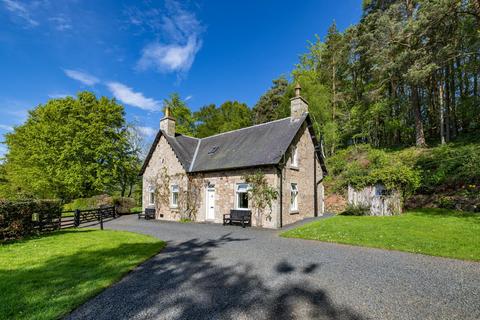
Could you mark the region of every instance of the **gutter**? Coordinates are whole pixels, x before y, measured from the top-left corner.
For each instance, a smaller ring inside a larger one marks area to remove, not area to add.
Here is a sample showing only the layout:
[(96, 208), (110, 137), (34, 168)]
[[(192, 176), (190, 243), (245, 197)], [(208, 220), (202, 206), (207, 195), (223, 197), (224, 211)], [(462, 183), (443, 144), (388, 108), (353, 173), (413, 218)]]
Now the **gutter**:
[(280, 186), (279, 190), (280, 198), (279, 196), (280, 205), (279, 209), (280, 213), (280, 228), (284, 227), (283, 226), (283, 171), (278, 164), (276, 167), (279, 172), (280, 182)]

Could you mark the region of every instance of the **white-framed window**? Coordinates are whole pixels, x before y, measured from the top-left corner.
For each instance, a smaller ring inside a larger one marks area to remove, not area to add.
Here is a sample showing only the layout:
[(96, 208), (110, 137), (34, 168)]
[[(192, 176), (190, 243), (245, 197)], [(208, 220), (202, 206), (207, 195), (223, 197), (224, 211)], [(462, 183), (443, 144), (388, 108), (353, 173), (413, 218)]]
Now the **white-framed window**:
[(148, 191), (148, 201), (149, 205), (154, 205), (155, 203), (155, 188), (153, 186), (149, 186)]
[(174, 208), (178, 207), (179, 188), (179, 186), (175, 184), (174, 184), (172, 185), (171, 186), (171, 207), (175, 207)]
[(236, 209), (244, 210), (248, 209), (248, 192), (250, 188), (250, 186), (246, 183), (238, 183), (236, 186)]
[(298, 211), (298, 188), (297, 183), (291, 183), (291, 196), (290, 211)]
[(292, 146), (291, 155), (291, 166), (294, 167), (298, 167), (298, 153), (297, 148), (296, 146)]

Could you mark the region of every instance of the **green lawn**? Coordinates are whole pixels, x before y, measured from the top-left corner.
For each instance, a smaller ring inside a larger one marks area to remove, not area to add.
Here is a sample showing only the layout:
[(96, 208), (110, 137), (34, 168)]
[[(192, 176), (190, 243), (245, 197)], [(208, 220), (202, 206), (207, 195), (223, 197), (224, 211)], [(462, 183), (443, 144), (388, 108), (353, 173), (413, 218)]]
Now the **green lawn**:
[(338, 216), (310, 223), (282, 233), (284, 237), (308, 239), (379, 248), (402, 251), (469, 260), (480, 261), (480, 214), (462, 212), (440, 209), (421, 209), (410, 211), (400, 216), (386, 217), (374, 217)]
[(57, 318), (67, 313), (91, 297), (118, 280), (126, 273), (143, 261), (160, 251), (166, 244), (152, 237), (121, 231), (83, 229), (71, 230), (61, 231), (33, 238), (0, 245), (0, 319), (50, 319)]

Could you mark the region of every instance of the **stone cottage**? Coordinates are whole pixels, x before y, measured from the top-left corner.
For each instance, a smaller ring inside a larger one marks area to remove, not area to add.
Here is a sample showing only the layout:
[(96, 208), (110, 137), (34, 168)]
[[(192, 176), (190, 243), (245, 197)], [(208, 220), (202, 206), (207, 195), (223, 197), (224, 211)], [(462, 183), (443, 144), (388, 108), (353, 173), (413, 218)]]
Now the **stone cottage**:
[(258, 222), (255, 214), (252, 214), (252, 225), (270, 228), (279, 228), (307, 217), (322, 215), (324, 211), (324, 191), (322, 183), (326, 170), (320, 146), (314, 134), (307, 103), (300, 95), (300, 85), (295, 87), (295, 96), (291, 100), (291, 116), (286, 118), (199, 139), (175, 133), (175, 121), (166, 109), (165, 117), (160, 121), (160, 129), (147, 156), (141, 171), (143, 178), (143, 208), (156, 208), (156, 219), (167, 220), (177, 220), (181, 219), (182, 205), (187, 206), (182, 200), (182, 194), (189, 194), (188, 206), (193, 207), (193, 216), (196, 221), (222, 223), (224, 214), (229, 213), (231, 209), (252, 210), (252, 205), (248, 195), (249, 185), (243, 180), (245, 175), (261, 171), (271, 187), (275, 188), (279, 193), (271, 208), (266, 208)]

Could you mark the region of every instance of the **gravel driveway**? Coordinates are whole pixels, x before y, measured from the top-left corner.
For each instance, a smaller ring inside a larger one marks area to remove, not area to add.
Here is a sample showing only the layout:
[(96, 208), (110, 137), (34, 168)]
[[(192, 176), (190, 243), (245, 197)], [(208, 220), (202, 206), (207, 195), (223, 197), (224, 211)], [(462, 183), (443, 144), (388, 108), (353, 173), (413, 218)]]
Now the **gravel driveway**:
[(168, 242), (167, 249), (143, 264), (115, 285), (109, 288), (73, 312), (67, 319), (480, 319), (480, 263), (469, 262), (397, 252), (301, 240), (280, 238), (277, 231), (204, 224), (186, 224), (139, 220), (133, 216), (125, 216), (106, 224), (107, 228), (133, 231), (155, 236)]

